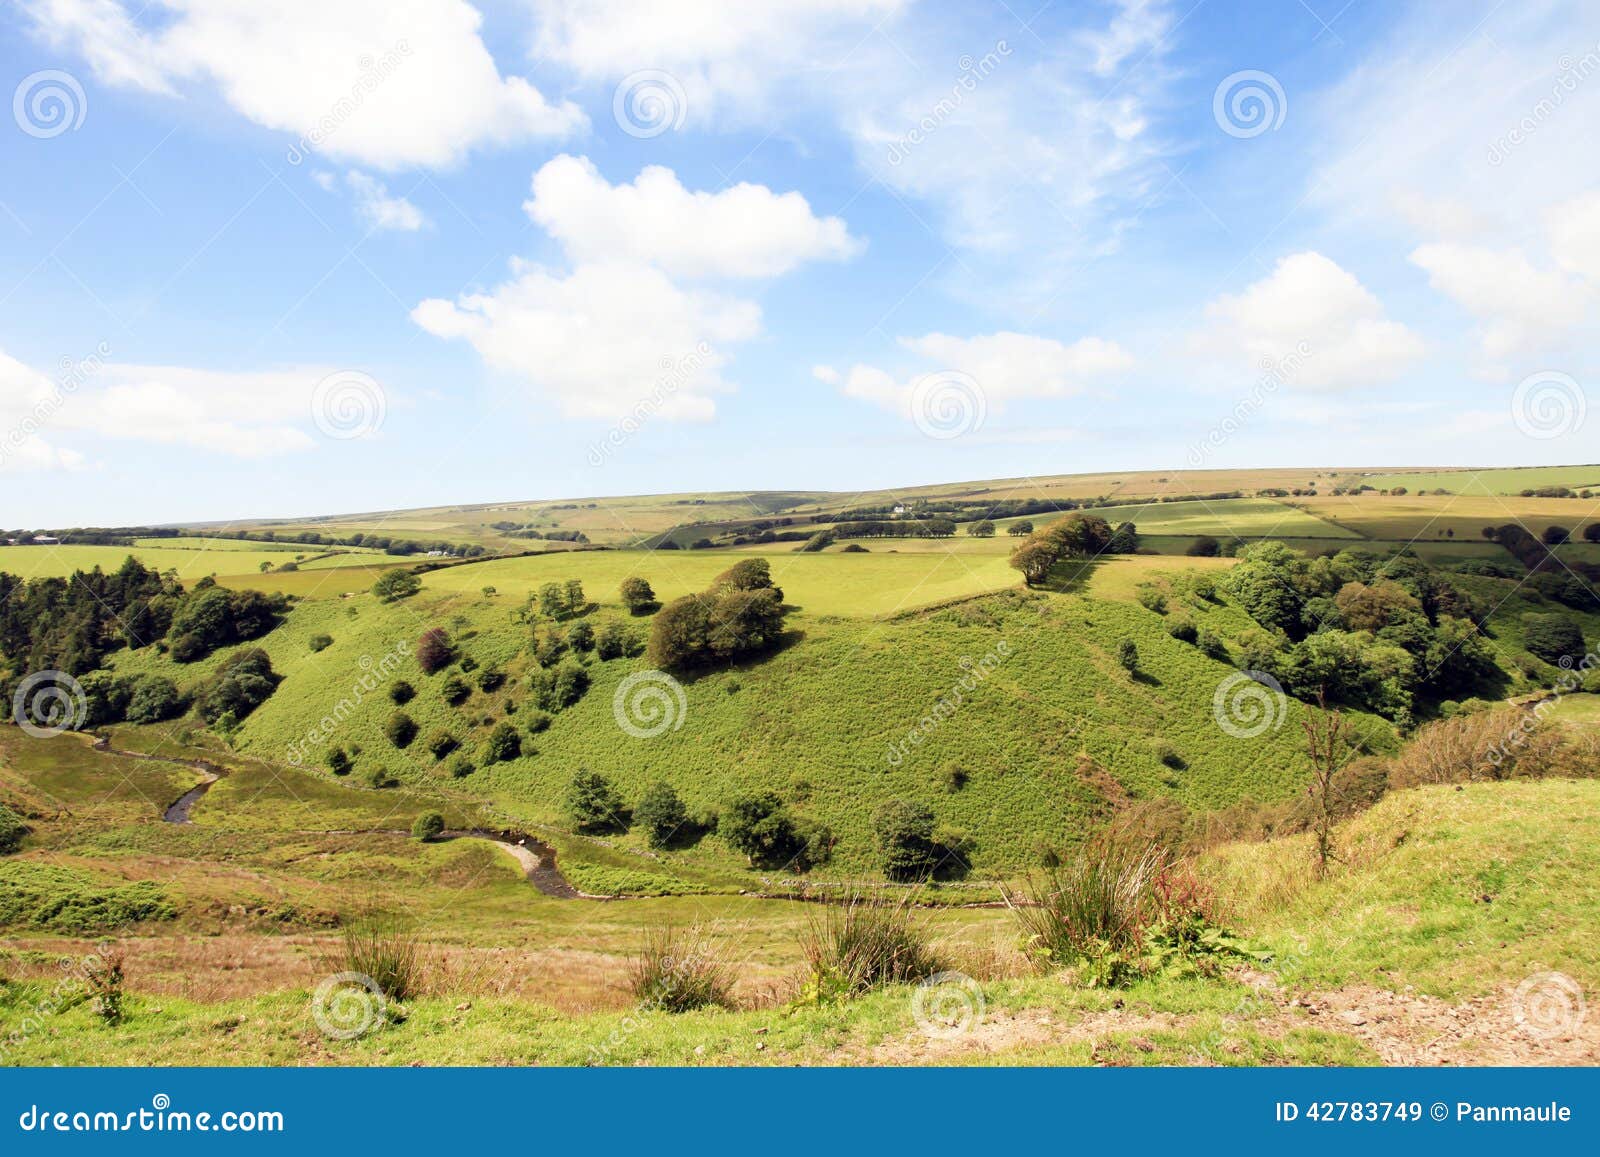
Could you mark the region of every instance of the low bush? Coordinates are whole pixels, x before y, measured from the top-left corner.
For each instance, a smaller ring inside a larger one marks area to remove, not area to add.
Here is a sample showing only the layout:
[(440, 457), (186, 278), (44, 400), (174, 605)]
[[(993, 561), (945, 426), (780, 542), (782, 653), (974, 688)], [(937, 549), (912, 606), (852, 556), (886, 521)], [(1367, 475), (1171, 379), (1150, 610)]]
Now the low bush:
[(425, 842), (437, 839), (445, 831), (445, 824), (443, 816), (437, 812), (429, 812), (418, 816), (412, 825), (411, 832), (413, 837)]
[(934, 948), (928, 922), (904, 895), (893, 903), (876, 903), (854, 891), (840, 903), (821, 903), (811, 915), (801, 943), (807, 969), (806, 998), (819, 1000), (859, 994), (884, 985), (917, 982), (942, 970), (942, 961)]
[(713, 941), (699, 925), (683, 928), (664, 925), (647, 930), (642, 946), (630, 962), (628, 988), (643, 1010), (677, 1013), (708, 1007), (733, 1007), (732, 988), (736, 975), (734, 969), (722, 960)]
[(423, 963), (420, 937), (409, 925), (394, 917), (378, 916), (368, 918), (345, 929), (339, 961), (340, 971), (351, 972), (370, 978), (388, 1000), (403, 1001), (419, 993)]

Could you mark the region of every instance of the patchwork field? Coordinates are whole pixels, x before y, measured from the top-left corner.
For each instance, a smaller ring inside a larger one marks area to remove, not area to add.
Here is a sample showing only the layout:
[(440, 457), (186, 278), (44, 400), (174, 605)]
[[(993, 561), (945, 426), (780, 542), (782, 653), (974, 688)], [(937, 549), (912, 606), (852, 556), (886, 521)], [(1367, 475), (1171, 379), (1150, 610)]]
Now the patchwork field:
[(1584, 525), (1600, 519), (1600, 498), (1587, 500), (1452, 496), (1387, 496), (1368, 494), (1292, 499), (1308, 513), (1344, 527), (1363, 537), (1392, 540), (1438, 540), (1451, 533), (1456, 540), (1480, 541), (1483, 527), (1518, 522), (1537, 537), (1549, 525), (1560, 525), (1577, 534)]
[(1402, 471), (1343, 475), (1342, 481), (1355, 485), (1366, 484), (1382, 490), (1402, 485), (1413, 491), (1421, 489), (1446, 489), (1457, 495), (1472, 496), (1516, 496), (1526, 489), (1562, 486), (1575, 490), (1600, 486), (1600, 465), (1570, 466), (1444, 471)]

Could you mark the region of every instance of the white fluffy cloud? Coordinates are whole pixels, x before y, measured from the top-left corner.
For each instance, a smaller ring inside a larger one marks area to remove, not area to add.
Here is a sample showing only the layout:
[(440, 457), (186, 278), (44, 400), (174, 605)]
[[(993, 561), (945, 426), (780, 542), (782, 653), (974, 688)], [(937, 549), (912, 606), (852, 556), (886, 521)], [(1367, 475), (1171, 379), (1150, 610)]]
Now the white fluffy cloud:
[(771, 278), (809, 260), (846, 258), (861, 248), (840, 218), (815, 218), (803, 196), (745, 184), (715, 194), (688, 191), (668, 168), (647, 167), (632, 184), (611, 186), (587, 158), (561, 156), (535, 174), (528, 214), (560, 242), (574, 264), (568, 273), (514, 261), (511, 279), (488, 292), (422, 301), (412, 312), (414, 322), (437, 337), (466, 339), (491, 367), (518, 378), (569, 415), (612, 420), (648, 401), (652, 412), (671, 420), (707, 420), (715, 413), (714, 395), (732, 389), (722, 376), (733, 346), (761, 333), (761, 310), (755, 303), (686, 284), (702, 279)]
[(82, 456), (72, 451), (59, 448), (44, 434), (52, 419), (70, 395), (44, 375), (0, 351), (0, 473), (74, 467), (81, 464)]
[(930, 374), (949, 372), (966, 375), (986, 405), (999, 407), (1018, 399), (1059, 397), (1079, 394), (1130, 367), (1134, 359), (1117, 343), (1089, 336), (1068, 345), (1050, 338), (1004, 331), (965, 339), (937, 332), (920, 337), (899, 339), (899, 344), (916, 357), (921, 369), (907, 380), (878, 367), (858, 363), (843, 374), (827, 365), (813, 367), (813, 376), (847, 396), (874, 403), (898, 413), (910, 413), (918, 382)]
[(753, 338), (760, 330), (760, 310), (751, 303), (681, 288), (658, 270), (642, 266), (590, 265), (563, 276), (538, 267), (517, 266), (514, 278), (485, 294), (466, 294), (457, 300), (427, 299), (414, 308), (412, 319), (430, 334), (469, 341), (489, 366), (524, 380), (570, 415), (612, 420), (646, 399), (653, 399), (667, 419), (705, 420), (715, 412), (711, 395), (728, 389), (720, 374), (728, 359), (726, 346)]
[(1546, 215), (1546, 225), (1551, 253), (1558, 264), (1567, 271), (1582, 276), (1595, 285), (1600, 285), (1600, 193), (1590, 193), (1553, 207)]
[(1592, 292), (1582, 281), (1554, 269), (1537, 269), (1521, 249), (1499, 249), (1450, 243), (1423, 245), (1410, 254), (1410, 260), (1428, 273), (1431, 284), (1480, 321), (1479, 334), (1483, 356), (1495, 362), (1544, 349), (1585, 318), (1591, 306)]
[(258, 371), (221, 371), (188, 367), (123, 364), (92, 358), (69, 370), (58, 383), (0, 351), (0, 468), (72, 468), (85, 463), (85, 453), (62, 445), (90, 438), (192, 448), (226, 456), (254, 459), (307, 450), (315, 445), (317, 385), (335, 371), (325, 366), (310, 366)]
[(801, 85), (840, 66), (875, 26), (911, 6), (911, 0), (693, 0), (533, 0), (540, 24), (535, 48), (539, 57), (558, 61), (589, 81), (610, 82), (641, 70), (665, 70), (681, 86), (686, 98), (685, 116), (692, 123), (704, 123), (718, 116), (749, 124), (772, 108), (775, 91), (787, 85)]
[(610, 185), (589, 159), (563, 155), (548, 162), (533, 176), (533, 197), (525, 206), (529, 215), (560, 243), (573, 261), (648, 264), (680, 277), (774, 277), (810, 260), (845, 260), (863, 249), (839, 217), (815, 217), (806, 199), (797, 192), (778, 194), (761, 185), (742, 183), (715, 193), (687, 190), (670, 169), (650, 165), (630, 184)]
[(1281, 258), (1271, 274), (1247, 287), (1241, 294), (1222, 296), (1206, 306), (1207, 325), (1189, 338), (1189, 351), (1224, 379), (1259, 378), (1263, 372), (1278, 367), (1286, 385), (1312, 390), (1340, 390), (1387, 384), (1413, 365), (1424, 351), (1422, 340), (1405, 326), (1388, 318), (1380, 301), (1351, 274), (1321, 253), (1305, 252)]
[(386, 186), (375, 178), (356, 170), (346, 173), (346, 183), (355, 194), (357, 211), (370, 228), (376, 231), (415, 232), (428, 223), (425, 214), (406, 198), (392, 196)]
[(277, 0), (270, 4), (192, 0), (159, 0), (132, 13), (118, 0), (23, 0), (39, 31), (53, 44), (79, 52), (104, 83), (170, 94), (193, 94), (197, 83), (210, 82), (234, 110), (260, 125), (292, 135), (308, 151), (384, 169), (451, 165), (475, 147), (565, 135), (584, 127), (584, 116), (572, 103), (550, 103), (525, 77), (502, 76), (480, 36), (480, 12), (462, 0), (338, 0)]

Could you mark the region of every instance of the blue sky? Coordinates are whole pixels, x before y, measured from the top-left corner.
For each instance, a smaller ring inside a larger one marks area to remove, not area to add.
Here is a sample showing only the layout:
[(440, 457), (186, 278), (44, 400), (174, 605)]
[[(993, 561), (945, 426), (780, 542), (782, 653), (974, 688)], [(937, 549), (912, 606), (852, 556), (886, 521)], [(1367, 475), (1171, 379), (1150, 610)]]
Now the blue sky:
[(0, 76), (14, 96), (0, 150), (0, 525), (14, 527), (329, 513), (492, 500), (709, 489), (856, 488), (1088, 470), (1233, 466), (1552, 463), (1596, 460), (1587, 411), (1600, 257), (1600, 16), (1580, 3), (1246, 3), (964, 4), (881, 0), (762, 0), (736, 5), (590, 0), (227, 3), (223, 0), (23, 0), (0, 9)]

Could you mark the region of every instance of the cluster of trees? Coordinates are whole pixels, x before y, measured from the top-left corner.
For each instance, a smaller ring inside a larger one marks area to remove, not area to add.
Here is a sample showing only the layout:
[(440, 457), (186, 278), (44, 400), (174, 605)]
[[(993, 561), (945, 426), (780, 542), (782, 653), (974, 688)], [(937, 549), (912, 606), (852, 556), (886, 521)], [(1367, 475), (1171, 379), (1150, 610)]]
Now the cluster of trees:
[(110, 575), (99, 570), (77, 571), (70, 576), (26, 580), (0, 571), (0, 656), (22, 673), (41, 670), (60, 670), (77, 677), (100, 667), (106, 655), (123, 647), (140, 648), (164, 638), (185, 595), (180, 584), (131, 558)]
[(512, 538), (588, 544), (591, 540), (582, 532), (575, 530), (561, 530), (555, 529), (542, 531), (530, 528), (504, 530), (506, 536)]
[(250, 648), (230, 654), (211, 676), (198, 687), (195, 694), (195, 708), (205, 721), (225, 732), (229, 731), (272, 695), (281, 679), (274, 671), (265, 651), (259, 648)]
[(176, 661), (186, 663), (202, 658), (219, 648), (260, 638), (276, 627), (288, 608), (287, 598), (281, 594), (267, 594), (252, 590), (230, 590), (219, 587), (208, 577), (200, 580), (192, 591), (176, 604), (167, 633), (168, 651)]
[(1239, 563), (1222, 580), (1223, 588), (1259, 625), (1238, 639), (1244, 667), (1273, 675), (1291, 693), (1312, 699), (1318, 696), (1406, 721), (1418, 694), (1438, 701), (1463, 696), (1500, 676), (1480, 627), (1488, 612), (1479, 602), (1411, 554), (1386, 557), (1357, 550), (1311, 559), (1279, 542), (1267, 542), (1242, 550)]
[(946, 518), (931, 518), (927, 519), (900, 519), (884, 521), (849, 521), (837, 523), (833, 531), (835, 537), (842, 538), (901, 537), (939, 538), (954, 536), (957, 529), (956, 521)]
[(1137, 549), (1137, 532), (1133, 523), (1124, 523), (1114, 531), (1106, 520), (1099, 516), (1077, 513), (1031, 533), (1011, 551), (1010, 565), (1022, 572), (1026, 584), (1031, 586), (1044, 581), (1054, 566), (1063, 559), (1089, 558), (1115, 550), (1130, 551)]
[(717, 577), (707, 591), (686, 596), (666, 605), (654, 618), (647, 650), (649, 662), (659, 669), (687, 669), (761, 653), (776, 644), (782, 634), (785, 612), (783, 593), (772, 581), (769, 564), (765, 558), (751, 558), (742, 560)]
[(89, 700), (89, 723), (150, 722), (176, 717), (190, 702), (170, 680), (151, 676), (113, 677), (101, 670), (108, 655), (120, 649), (162, 645), (177, 662), (194, 662), (220, 647), (258, 639), (277, 625), (288, 607), (284, 596), (222, 589), (207, 577), (188, 592), (172, 577), (162, 575), (131, 557), (110, 575), (97, 568), (69, 576), (26, 580), (0, 572), (0, 693), (9, 701), (17, 681), (33, 671), (58, 670), (79, 679)]
[(204, 530), (167, 530), (152, 533), (156, 536), (179, 536), (269, 542), (332, 547), (365, 547), (396, 555), (409, 555), (439, 551), (456, 557), (480, 557), (488, 553), (482, 545), (470, 543), (453, 543), (443, 540), (426, 541), (394, 538), (390, 536), (358, 532), (342, 536), (311, 531), (231, 530), (224, 531)]
[(886, 801), (875, 810), (872, 819), (874, 835), (885, 873), (893, 881), (906, 882), (924, 880), (938, 876), (961, 876), (969, 870), (973, 842), (962, 830), (939, 825), (931, 808), (918, 801), (897, 798)]

